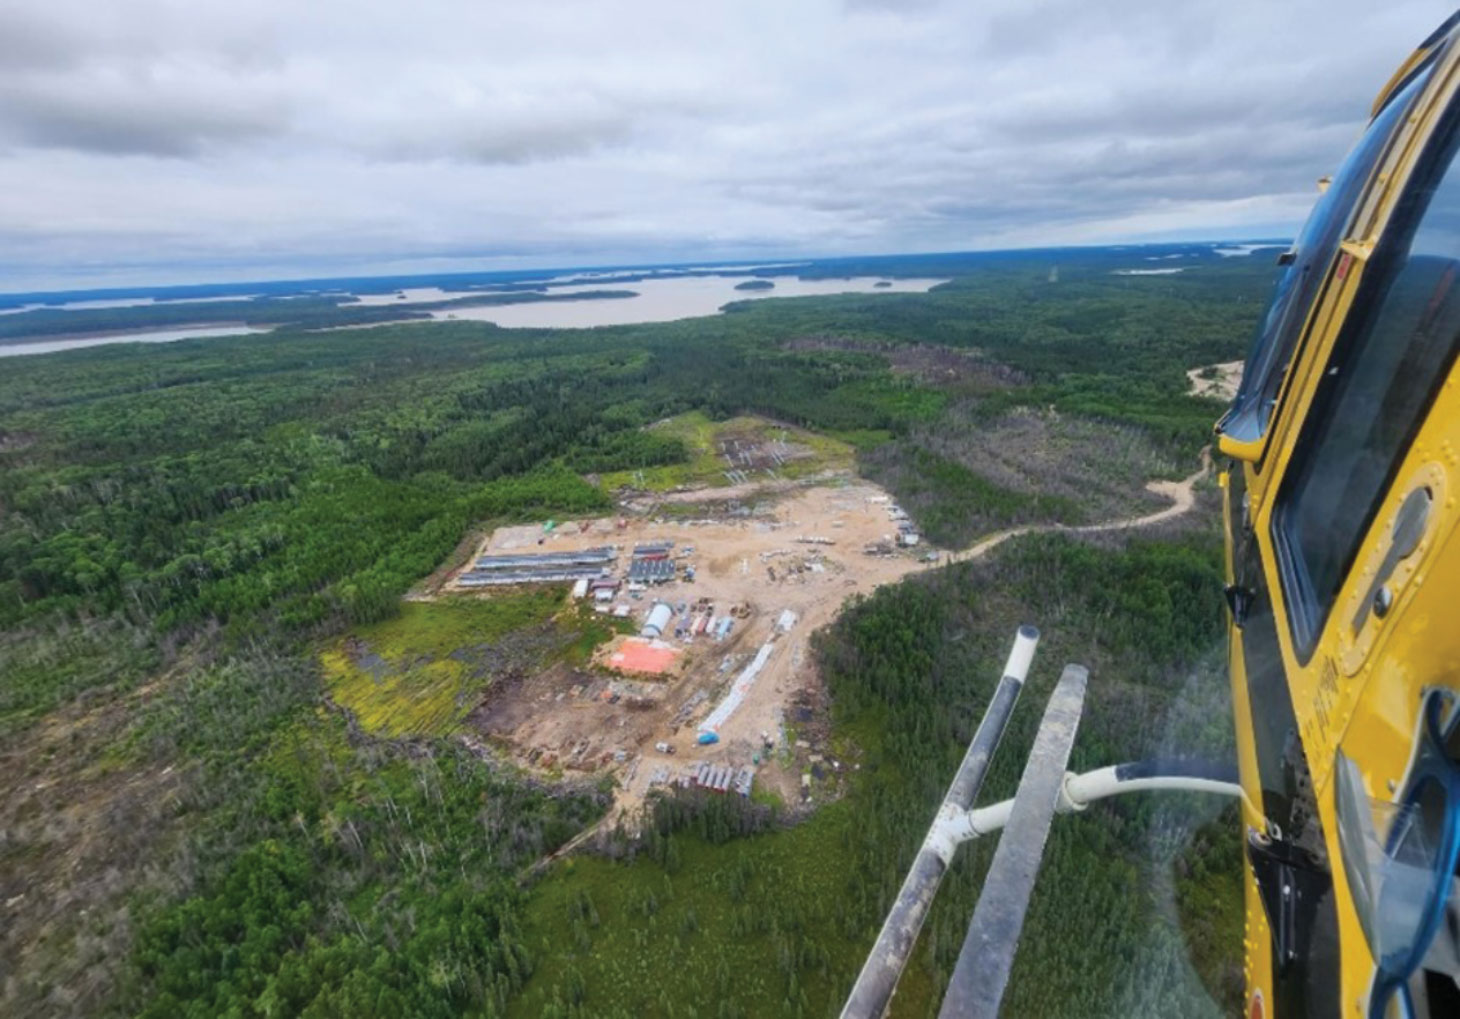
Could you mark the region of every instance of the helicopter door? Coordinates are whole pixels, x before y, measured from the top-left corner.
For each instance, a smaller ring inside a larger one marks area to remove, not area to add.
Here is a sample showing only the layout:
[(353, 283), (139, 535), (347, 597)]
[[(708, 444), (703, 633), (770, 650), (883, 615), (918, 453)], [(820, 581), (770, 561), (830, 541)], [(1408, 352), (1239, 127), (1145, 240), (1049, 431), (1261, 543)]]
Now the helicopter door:
[(1371, 655), (1377, 634), (1398, 616), (1396, 609), (1431, 544), (1442, 515), (1436, 508), (1453, 496), (1453, 457), (1410, 449), (1434, 399), (1450, 375), (1460, 333), (1460, 168), (1452, 163), (1457, 132), (1453, 121), (1441, 134), (1410, 192), (1400, 201), (1383, 241), (1366, 269), (1359, 295), (1317, 388), (1309, 416), (1274, 505), (1274, 534), (1294, 649), (1300, 662), (1307, 665), (1325, 631), (1332, 636), (1330, 651), (1344, 675), (1354, 675)]
[[(1460, 166), (1453, 160), (1460, 143), (1460, 108), (1450, 109), (1429, 141), (1362, 271), (1351, 311), (1332, 347), (1274, 502), (1271, 532), (1293, 654), (1316, 678), (1305, 740), (1325, 770), (1334, 754), (1338, 769), (1336, 821), (1351, 904), (1374, 962), (1368, 1015), (1439, 1016), (1460, 1007), (1460, 930), (1444, 926), (1456, 908), (1451, 885), (1460, 830), (1460, 732), (1453, 707), (1460, 692), (1453, 597), (1445, 583), (1424, 585), (1425, 571), (1453, 526), (1460, 465), (1453, 384), (1460, 339)], [(1362, 246), (1344, 246), (1350, 260)]]

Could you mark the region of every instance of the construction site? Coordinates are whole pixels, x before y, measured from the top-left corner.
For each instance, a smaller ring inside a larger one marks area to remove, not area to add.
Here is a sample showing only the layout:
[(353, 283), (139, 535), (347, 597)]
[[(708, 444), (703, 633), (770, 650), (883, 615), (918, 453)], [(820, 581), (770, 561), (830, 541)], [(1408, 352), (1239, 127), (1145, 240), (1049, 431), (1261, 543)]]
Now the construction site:
[(795, 486), (724, 514), (685, 500), (700, 516), (665, 513), (500, 528), (488, 536), (444, 589), (491, 598), (493, 588), (536, 583), (570, 584), (570, 597), (621, 621), (624, 632), (598, 647), (587, 666), (560, 666), (492, 686), (467, 720), (467, 727), (523, 764), (550, 772), (613, 772), (619, 780), (619, 808), (632, 811), (655, 787), (694, 786), (733, 796), (766, 788), (787, 805), (816, 800), (824, 780), (855, 764), (837, 760), (826, 744), (825, 707), (809, 648), (810, 635), (833, 619), (847, 598), (897, 580), (937, 557), (921, 547), (904, 515), (881, 489), (863, 481), (843, 479), (830, 486)]

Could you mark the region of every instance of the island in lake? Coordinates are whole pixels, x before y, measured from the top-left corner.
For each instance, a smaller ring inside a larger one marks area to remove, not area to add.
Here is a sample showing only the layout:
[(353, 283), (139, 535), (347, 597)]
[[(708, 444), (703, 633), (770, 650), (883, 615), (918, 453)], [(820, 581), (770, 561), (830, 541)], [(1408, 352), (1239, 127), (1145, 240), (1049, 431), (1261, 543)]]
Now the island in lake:
[(739, 291), (764, 291), (773, 289), (774, 284), (771, 280), (757, 279), (753, 279), (737, 284), (735, 289)]

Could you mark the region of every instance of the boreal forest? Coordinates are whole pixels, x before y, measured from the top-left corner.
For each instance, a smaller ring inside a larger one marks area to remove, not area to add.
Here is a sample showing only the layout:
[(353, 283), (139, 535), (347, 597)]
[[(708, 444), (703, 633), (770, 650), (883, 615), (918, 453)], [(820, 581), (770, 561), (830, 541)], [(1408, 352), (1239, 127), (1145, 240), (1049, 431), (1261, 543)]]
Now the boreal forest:
[[(0, 360), (0, 980), (0, 1014), (23, 1016), (834, 1017), (992, 692), (1015, 625), (1032, 621), (1045, 633), (1038, 660), (982, 798), (1011, 796), (1044, 701), (1064, 661), (1088, 665), (1092, 684), (1072, 768), (1181, 751), (1230, 760), (1218, 499), (1211, 477), (1196, 482), (1193, 510), (1132, 531), (1080, 532), (1078, 527), (1164, 507), (1143, 486), (1193, 474), (1223, 402), (1190, 393), (1189, 371), (1242, 358), (1274, 273), (1267, 256), (1217, 258), (1209, 247), (1182, 252), (1192, 268), (1165, 276), (1114, 273), (1166, 248), (838, 261), (808, 272), (941, 277), (931, 292), (746, 300), (711, 318), (589, 329), (505, 329), (479, 322), (381, 322), (391, 315), (319, 298), (285, 312), (242, 308), (273, 333), (106, 347)], [(856, 768), (812, 808), (777, 797), (666, 792), (556, 860), (545, 859), (604, 817), (615, 797), (614, 775), (523, 768), (439, 716), (379, 725), (330, 685), (330, 650), (365, 639), (473, 677), (472, 698), (521, 671), (586, 661), (614, 621), (559, 609), (567, 589), (498, 592), (429, 611), (407, 597), (431, 576), (461, 565), (493, 526), (619, 514), (623, 476), (688, 469), (695, 450), (654, 423), (692, 413), (712, 423), (750, 414), (838, 442), (858, 475), (887, 488), (936, 548), (959, 549), (1009, 526), (1062, 524), (850, 597), (835, 621), (812, 636), (806, 668), (823, 690), (830, 745)], [(1210, 799), (1179, 795), (1112, 801), (1056, 822), (1005, 1002), (1006, 1014), (1026, 1016), (1226, 1015), (1241, 997), (1241, 859), (1234, 811)], [(893, 1006), (896, 1016), (934, 1015), (995, 844), (966, 846), (945, 883)], [(88, 329), (164, 323), (181, 309), (86, 311)], [(0, 342), (49, 334), (67, 312), (0, 326)]]

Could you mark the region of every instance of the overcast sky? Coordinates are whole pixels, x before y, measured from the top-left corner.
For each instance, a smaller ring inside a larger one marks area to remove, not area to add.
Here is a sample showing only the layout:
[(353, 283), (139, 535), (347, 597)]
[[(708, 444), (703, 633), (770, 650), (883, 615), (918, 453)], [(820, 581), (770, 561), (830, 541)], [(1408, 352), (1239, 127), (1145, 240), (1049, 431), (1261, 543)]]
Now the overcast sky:
[(956, 250), (1152, 239), (1290, 235), (1314, 198), (1314, 179), (1331, 170), (1361, 128), (1376, 89), (1452, 8), (1429, 0), (951, 0), (642, 0), (633, 3), (382, 0), (0, 0), (0, 289), (694, 259)]

